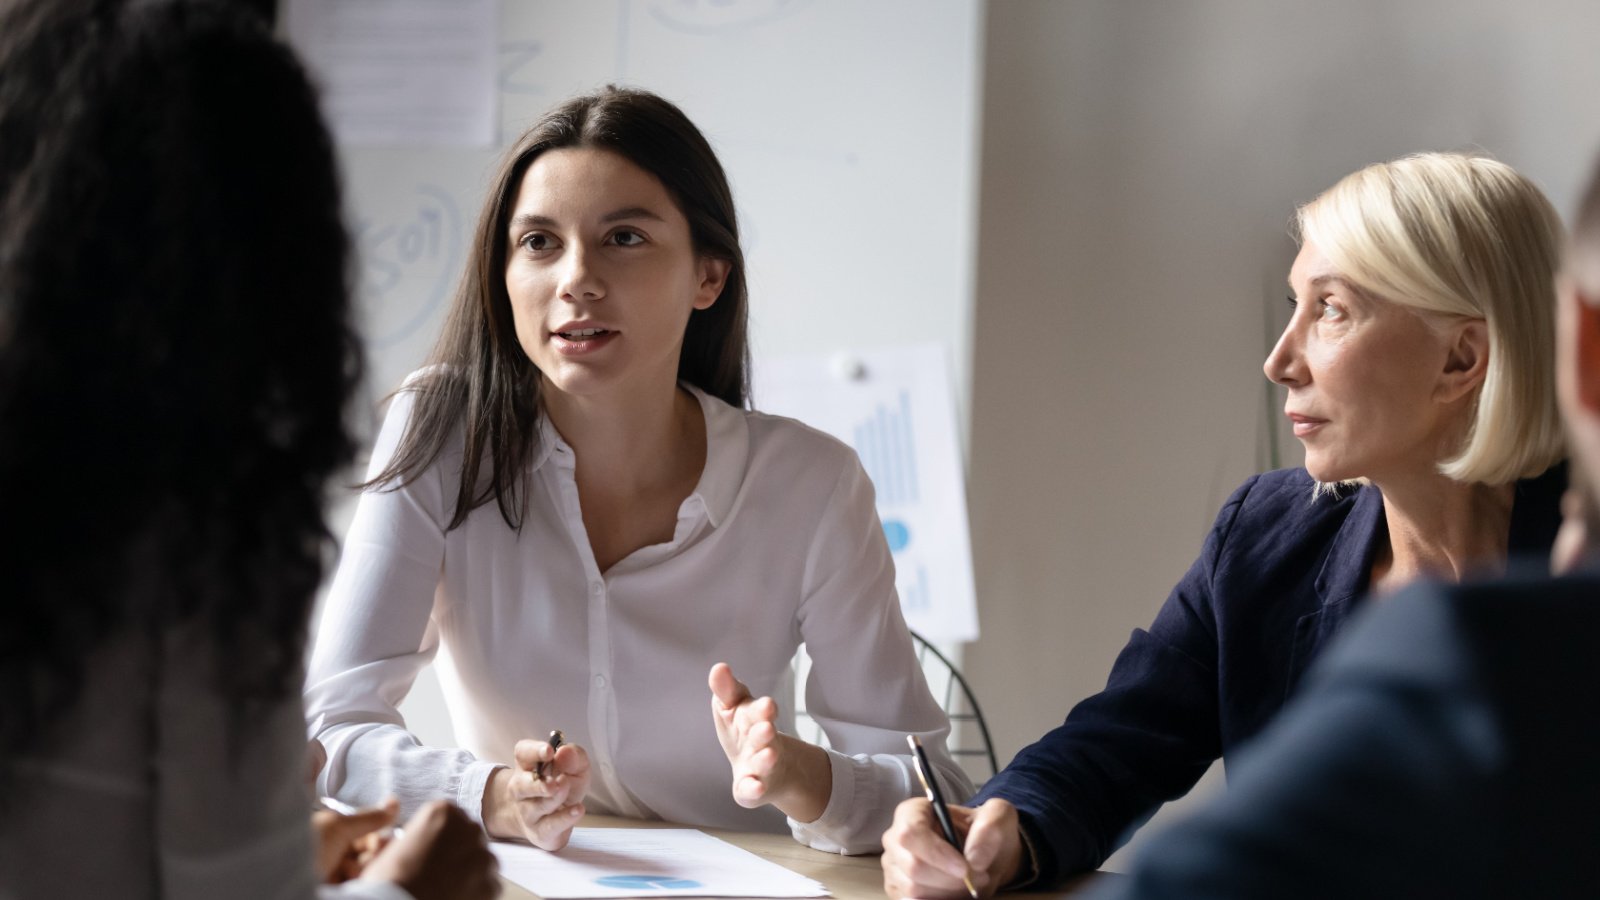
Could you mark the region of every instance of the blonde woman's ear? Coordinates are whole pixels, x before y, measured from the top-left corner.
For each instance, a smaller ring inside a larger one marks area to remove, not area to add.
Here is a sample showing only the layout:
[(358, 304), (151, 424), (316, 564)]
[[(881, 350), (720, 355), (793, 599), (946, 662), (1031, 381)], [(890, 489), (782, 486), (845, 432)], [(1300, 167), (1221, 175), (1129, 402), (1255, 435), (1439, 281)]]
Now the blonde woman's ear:
[(1439, 391), (1440, 400), (1450, 402), (1467, 395), (1481, 387), (1486, 378), (1490, 354), (1490, 343), (1487, 323), (1481, 319), (1470, 319), (1455, 325), (1452, 329)]

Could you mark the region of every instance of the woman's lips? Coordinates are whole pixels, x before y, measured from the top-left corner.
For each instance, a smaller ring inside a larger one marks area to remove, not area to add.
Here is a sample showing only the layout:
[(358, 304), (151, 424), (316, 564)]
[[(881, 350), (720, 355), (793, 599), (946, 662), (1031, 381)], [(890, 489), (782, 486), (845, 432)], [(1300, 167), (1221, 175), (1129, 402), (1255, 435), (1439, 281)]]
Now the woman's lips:
[(597, 352), (607, 346), (619, 336), (619, 332), (593, 327), (560, 331), (551, 333), (551, 342), (556, 351), (564, 356), (573, 357), (583, 356)]
[(1327, 424), (1328, 420), (1295, 413), (1286, 413), (1292, 424), (1292, 430), (1295, 437), (1302, 438), (1309, 436)]

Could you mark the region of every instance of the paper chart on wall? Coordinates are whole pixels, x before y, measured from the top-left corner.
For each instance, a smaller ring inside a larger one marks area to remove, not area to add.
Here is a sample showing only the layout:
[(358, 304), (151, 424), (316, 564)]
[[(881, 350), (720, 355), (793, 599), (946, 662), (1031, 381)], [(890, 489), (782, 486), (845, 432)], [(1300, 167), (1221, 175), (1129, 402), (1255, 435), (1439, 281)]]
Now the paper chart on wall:
[(782, 898), (810, 898), (830, 896), (821, 884), (702, 832), (691, 829), (575, 828), (567, 847), (555, 854), (520, 844), (494, 842), (489, 846), (499, 861), (501, 875), (548, 900), (658, 896)]
[(365, 145), (482, 147), (492, 145), (497, 133), (496, 41), (500, 18), (499, 0), (337, 0), (289, 0), (284, 13), (289, 38), (318, 79), (323, 98), (323, 111), (341, 143)]
[(841, 439), (855, 449), (875, 487), (879, 517), (896, 566), (896, 585), (909, 627), (931, 640), (957, 642), (977, 639), (978, 628), (964, 481), (950, 373), (944, 348), (936, 343), (914, 346), (850, 351), (837, 354), (760, 360), (755, 367), (755, 401), (757, 410), (792, 417)]

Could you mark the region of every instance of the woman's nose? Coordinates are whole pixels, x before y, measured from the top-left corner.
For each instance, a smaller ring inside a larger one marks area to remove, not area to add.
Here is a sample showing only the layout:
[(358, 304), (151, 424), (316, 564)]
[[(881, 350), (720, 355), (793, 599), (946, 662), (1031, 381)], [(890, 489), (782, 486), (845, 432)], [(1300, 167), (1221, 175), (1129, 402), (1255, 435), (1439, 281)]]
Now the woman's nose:
[(566, 255), (559, 288), (560, 299), (571, 301), (600, 299), (605, 295), (604, 282), (598, 263), (591, 252), (580, 245), (573, 248)]
[(1267, 378), (1275, 383), (1290, 387), (1303, 385), (1307, 380), (1307, 374), (1303, 363), (1302, 338), (1294, 318), (1289, 323), (1264, 362), (1263, 371)]

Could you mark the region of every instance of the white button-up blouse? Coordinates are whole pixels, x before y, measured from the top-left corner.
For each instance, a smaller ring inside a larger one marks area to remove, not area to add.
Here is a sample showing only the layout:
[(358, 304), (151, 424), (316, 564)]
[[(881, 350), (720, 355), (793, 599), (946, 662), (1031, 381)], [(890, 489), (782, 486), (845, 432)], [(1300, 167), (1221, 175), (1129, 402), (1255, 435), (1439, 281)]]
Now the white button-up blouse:
[[(873, 488), (854, 453), (843, 443), (790, 419), (742, 411), (696, 390), (707, 428), (707, 459), (698, 486), (682, 504), (672, 541), (642, 548), (602, 573), (596, 566), (582, 521), (571, 449), (545, 419), (529, 477), (529, 507), (520, 533), (507, 527), (495, 502), (474, 509), (461, 526), (447, 532), (463, 454), (460, 440), (420, 477), (395, 490), (364, 493), (346, 541), (310, 662), (306, 700), (310, 729), (330, 754), (318, 788), (348, 802), (365, 804), (397, 795), (406, 813), (428, 799), (446, 797), (481, 817), (483, 789), (494, 767), (511, 764), (514, 742), (559, 730), (588, 751), (594, 771), (585, 804), (595, 812), (741, 830), (783, 831), (784, 817), (773, 808), (742, 809), (731, 798), (731, 768), (716, 738), (706, 680), (711, 665), (724, 660), (756, 696), (771, 695), (781, 703), (780, 730), (793, 732), (791, 659), (802, 642), (812, 660), (805, 704), (831, 743), (832, 793), (822, 817), (810, 824), (787, 822), (796, 839), (821, 850), (874, 852), (898, 802), (919, 792), (904, 735), (919, 734), (951, 800), (969, 795), (971, 785), (945, 749), (949, 721), (928, 690), (897, 601), (892, 560), (875, 510)], [(419, 670), (437, 655), (441, 682), (461, 749), (425, 748), (407, 731), (397, 709)], [(375, 446), (369, 473), (382, 471), (398, 444), (411, 410), (412, 394), (397, 395)]]

